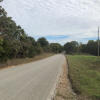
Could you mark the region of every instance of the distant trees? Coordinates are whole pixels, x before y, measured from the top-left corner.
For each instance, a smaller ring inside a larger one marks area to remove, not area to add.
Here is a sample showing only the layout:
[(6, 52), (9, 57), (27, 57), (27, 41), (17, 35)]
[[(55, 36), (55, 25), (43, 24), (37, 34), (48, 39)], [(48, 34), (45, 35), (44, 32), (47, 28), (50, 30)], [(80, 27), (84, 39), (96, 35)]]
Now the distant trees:
[(52, 52), (57, 53), (61, 52), (62, 48), (63, 47), (59, 44), (58, 43), (50, 44), (49, 43), (46, 39), (46, 38), (43, 37), (39, 38), (36, 42), (34, 38), (27, 35), (26, 34), (24, 30), (18, 25), (18, 27), (14, 21), (13, 21), (11, 17), (7, 17), (7, 13), (0, 5), (0, 61), (5, 61), (9, 59), (18, 58), (34, 57), (35, 56), (40, 54), (44, 52)]
[(47, 38), (42, 37), (38, 39), (37, 42), (42, 48), (43, 48), (44, 52), (49, 52), (49, 42), (45, 39)]
[(41, 38), (40, 38), (36, 41), (41, 45), (39, 46), (46, 47), (49, 45), (49, 44), (47, 40), (43, 37)]
[(81, 44), (80, 47), (80, 51), (84, 53), (92, 54), (93, 55), (97, 55), (97, 47), (98, 49), (97, 45), (97, 41), (91, 40), (89, 40), (87, 44)]
[(94, 54), (92, 55), (97, 55), (97, 42), (92, 40), (88, 41), (86, 48), (87, 49), (87, 53)]
[(65, 52), (69, 54), (74, 53), (78, 51), (78, 46), (79, 46), (78, 42), (74, 41), (70, 41), (72, 42), (67, 42), (64, 46), (64, 50), (67, 51)]
[(81, 42), (79, 45), (79, 43), (75, 41), (67, 42), (64, 46), (64, 50), (65, 50), (67, 54), (81, 53), (83, 53), (95, 55), (97, 55), (97, 41), (91, 40), (89, 40), (87, 44), (82, 44)]
[(55, 53), (61, 53), (63, 51), (63, 47), (58, 43), (51, 43), (50, 46), (51, 51)]
[(8, 59), (18, 58), (33, 57), (36, 55), (37, 55), (43, 52), (44, 48), (47, 48), (48, 44), (49, 45), (48, 41), (44, 38), (42, 38), (38, 39), (37, 43), (33, 37), (31, 37), (27, 36), (25, 32), (21, 27), (22, 26), (17, 26), (15, 22), (13, 21), (11, 17), (7, 17), (7, 14), (5, 10), (0, 6), (0, 61), (6, 61)]

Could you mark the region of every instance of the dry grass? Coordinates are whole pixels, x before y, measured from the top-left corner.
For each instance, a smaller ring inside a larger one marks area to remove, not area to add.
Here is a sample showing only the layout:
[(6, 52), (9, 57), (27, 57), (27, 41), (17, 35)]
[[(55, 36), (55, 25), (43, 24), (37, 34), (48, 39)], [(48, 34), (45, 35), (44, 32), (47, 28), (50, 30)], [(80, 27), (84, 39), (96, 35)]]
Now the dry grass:
[(35, 58), (22, 58), (9, 60), (8, 61), (4, 63), (0, 63), (0, 69), (6, 68), (9, 67), (16, 65), (28, 63), (38, 60), (48, 57), (53, 55), (55, 54), (49, 53), (45, 53), (40, 55), (33, 57)]

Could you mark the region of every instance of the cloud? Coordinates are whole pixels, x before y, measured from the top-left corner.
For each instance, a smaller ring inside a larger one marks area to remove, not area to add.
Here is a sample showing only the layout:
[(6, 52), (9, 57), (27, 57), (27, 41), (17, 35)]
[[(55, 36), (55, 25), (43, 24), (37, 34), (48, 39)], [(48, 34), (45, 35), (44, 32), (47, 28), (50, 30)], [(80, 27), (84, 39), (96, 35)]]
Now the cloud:
[[(89, 39), (96, 39), (97, 35), (97, 28), (100, 24), (100, 1), (98, 0), (58, 0), (4, 0), (4, 2), (2, 4), (8, 13), (8, 16), (10, 16), (15, 20), (17, 24), (21, 25), (25, 30), (27, 34), (32, 36), (34, 37), (41, 36), (45, 36), (49, 41), (54, 42), (64, 43), (67, 41), (76, 40), (84, 42)], [(55, 36), (59, 36), (59, 38), (55, 39)], [(62, 36), (65, 36), (65, 38), (62, 38)], [(67, 35), (67, 39), (66, 37)]]

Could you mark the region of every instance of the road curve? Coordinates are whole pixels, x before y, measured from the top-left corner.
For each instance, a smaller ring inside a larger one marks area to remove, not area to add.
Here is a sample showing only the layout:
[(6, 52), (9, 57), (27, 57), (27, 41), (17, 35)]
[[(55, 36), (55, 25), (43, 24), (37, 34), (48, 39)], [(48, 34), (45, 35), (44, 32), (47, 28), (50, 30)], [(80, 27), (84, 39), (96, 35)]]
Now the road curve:
[(1, 70), (0, 71), (0, 100), (47, 100), (48, 97), (54, 85), (57, 78), (57, 76), (66, 60), (65, 61), (65, 57), (62, 55), (56, 55), (45, 59), (30, 63), (26, 64), (20, 65), (13, 67)]

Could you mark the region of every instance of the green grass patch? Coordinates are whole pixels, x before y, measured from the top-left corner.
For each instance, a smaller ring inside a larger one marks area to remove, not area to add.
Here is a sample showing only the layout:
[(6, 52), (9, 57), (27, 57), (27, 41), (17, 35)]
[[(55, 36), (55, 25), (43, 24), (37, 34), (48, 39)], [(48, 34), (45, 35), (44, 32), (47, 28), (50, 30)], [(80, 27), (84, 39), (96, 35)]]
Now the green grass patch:
[(72, 56), (70, 55), (68, 56), (69, 70), (69, 76), (72, 83), (72, 85), (76, 93), (77, 92), (79, 94), (83, 96), (90, 97), (94, 100), (100, 100), (100, 57), (92, 56), (76, 55)]

